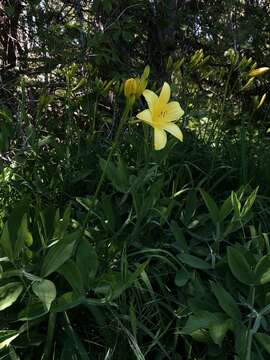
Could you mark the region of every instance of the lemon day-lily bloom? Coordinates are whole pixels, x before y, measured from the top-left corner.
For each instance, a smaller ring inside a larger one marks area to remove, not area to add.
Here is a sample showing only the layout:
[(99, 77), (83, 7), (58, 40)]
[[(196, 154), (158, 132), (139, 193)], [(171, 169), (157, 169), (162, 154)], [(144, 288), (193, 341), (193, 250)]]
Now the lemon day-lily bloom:
[(142, 93), (148, 105), (149, 109), (144, 110), (136, 115), (137, 118), (154, 128), (154, 146), (155, 150), (159, 150), (163, 149), (166, 145), (167, 140), (167, 136), (166, 131), (174, 136), (181, 141), (183, 141), (183, 136), (182, 132), (178, 126), (174, 122), (178, 120), (184, 113), (180, 105), (177, 101), (173, 101), (169, 102), (171, 92), (169, 84), (166, 82), (164, 82), (159, 98), (153, 91), (147, 89)]

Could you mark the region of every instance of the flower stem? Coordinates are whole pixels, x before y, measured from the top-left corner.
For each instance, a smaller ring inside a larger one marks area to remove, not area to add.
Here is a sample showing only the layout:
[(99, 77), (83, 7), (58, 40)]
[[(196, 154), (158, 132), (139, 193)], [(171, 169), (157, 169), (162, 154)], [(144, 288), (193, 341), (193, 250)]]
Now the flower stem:
[(102, 187), (103, 183), (109, 163), (111, 159), (115, 149), (118, 144), (119, 138), (122, 130), (132, 106), (131, 106), (130, 102), (127, 101), (124, 111), (119, 123), (116, 133), (114, 141), (112, 145), (105, 164), (95, 191), (94, 195), (93, 200), (90, 205), (85, 219), (82, 228), (82, 232), (83, 234), (85, 230), (91, 214), (91, 212), (96, 202), (98, 196)]

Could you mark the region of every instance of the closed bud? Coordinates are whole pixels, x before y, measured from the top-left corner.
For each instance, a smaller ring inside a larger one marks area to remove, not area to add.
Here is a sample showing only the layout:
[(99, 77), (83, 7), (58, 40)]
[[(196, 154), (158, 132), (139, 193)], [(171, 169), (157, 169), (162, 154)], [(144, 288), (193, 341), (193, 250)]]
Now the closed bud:
[(138, 86), (137, 83), (136, 79), (132, 78), (126, 80), (124, 86), (124, 93), (127, 98), (131, 98), (131, 97), (136, 95)]
[(253, 69), (249, 72), (249, 76), (254, 77), (256, 77), (264, 74), (270, 70), (270, 68), (268, 67), (260, 67), (262, 68)]
[(257, 108), (258, 109), (262, 106), (266, 98), (266, 94), (267, 96), (266, 92), (265, 94), (262, 95), (264, 96), (262, 96), (258, 105)]
[(151, 66), (147, 65), (144, 70), (142, 76), (142, 78), (147, 79), (148, 79), (150, 72), (150, 67)]

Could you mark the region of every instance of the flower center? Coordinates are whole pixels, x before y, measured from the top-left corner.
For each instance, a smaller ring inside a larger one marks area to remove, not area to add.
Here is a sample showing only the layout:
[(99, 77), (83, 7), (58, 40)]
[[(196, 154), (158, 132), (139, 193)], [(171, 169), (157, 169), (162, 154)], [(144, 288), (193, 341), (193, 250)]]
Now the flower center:
[(167, 112), (168, 111), (163, 110), (162, 111), (161, 110), (157, 116), (158, 120), (162, 120), (160, 121), (164, 120), (165, 116), (166, 118)]

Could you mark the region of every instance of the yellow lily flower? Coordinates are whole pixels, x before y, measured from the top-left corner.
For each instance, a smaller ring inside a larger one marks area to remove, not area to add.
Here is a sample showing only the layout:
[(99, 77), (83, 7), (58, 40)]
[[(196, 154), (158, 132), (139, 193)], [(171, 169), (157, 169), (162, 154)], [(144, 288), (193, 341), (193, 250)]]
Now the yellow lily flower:
[(178, 126), (174, 122), (178, 120), (184, 113), (179, 103), (175, 101), (169, 102), (171, 94), (171, 90), (169, 85), (166, 81), (163, 85), (159, 98), (155, 93), (148, 89), (143, 92), (143, 95), (147, 103), (149, 108), (137, 114), (137, 118), (154, 128), (154, 146), (155, 150), (159, 150), (163, 149), (166, 145), (167, 140), (167, 136), (166, 131), (174, 136), (181, 141), (183, 141), (183, 136), (182, 132)]

